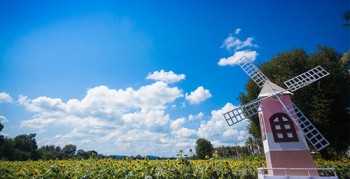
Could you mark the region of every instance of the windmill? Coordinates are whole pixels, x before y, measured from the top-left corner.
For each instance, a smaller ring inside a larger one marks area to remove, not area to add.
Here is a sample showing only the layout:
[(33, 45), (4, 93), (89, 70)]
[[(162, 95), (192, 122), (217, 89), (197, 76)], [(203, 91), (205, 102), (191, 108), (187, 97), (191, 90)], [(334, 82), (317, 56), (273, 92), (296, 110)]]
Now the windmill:
[(292, 78), (283, 83), (287, 86), (287, 90), (273, 83), (245, 56), (238, 60), (238, 64), (259, 87), (261, 91), (257, 99), (236, 108), (223, 114), (229, 126), (233, 125), (254, 115), (258, 114), (267, 166), (272, 171), (268, 171), (270, 176), (285, 175), (285, 171), (277, 170), (283, 168), (288, 169), (293, 168), (297, 170), (289, 171), (289, 175), (300, 176), (306, 175), (318, 176), (317, 170), (307, 171), (299, 170), (302, 168), (306, 169), (315, 168), (306, 140), (306, 138), (316, 151), (320, 151), (330, 144), (323, 136), (291, 100), (290, 96), (297, 90), (322, 78), (330, 74), (326, 70), (319, 66)]

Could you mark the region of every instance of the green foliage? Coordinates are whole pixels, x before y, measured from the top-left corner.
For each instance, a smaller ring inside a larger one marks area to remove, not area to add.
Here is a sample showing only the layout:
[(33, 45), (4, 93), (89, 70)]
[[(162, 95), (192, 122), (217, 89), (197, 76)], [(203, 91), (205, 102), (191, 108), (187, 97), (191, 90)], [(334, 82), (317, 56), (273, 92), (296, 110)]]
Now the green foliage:
[(35, 138), (36, 134), (32, 134), (26, 135), (28, 134), (22, 134), (24, 135), (19, 135), (15, 137), (13, 141), (14, 147), (13, 156), (13, 160), (30, 160), (28, 159), (34, 160), (38, 159), (37, 149), (38, 147)]
[[(328, 71), (330, 75), (324, 78), (296, 91), (292, 97), (292, 100), (329, 141), (332, 145), (327, 149), (336, 155), (343, 154), (348, 150), (350, 143), (348, 129), (350, 128), (349, 115), (346, 108), (349, 107), (350, 95), (348, 91), (350, 86), (349, 69), (349, 65), (348, 61), (333, 49), (325, 46), (318, 46), (316, 52), (309, 55), (302, 49), (296, 49), (278, 54), (266, 63), (260, 65), (260, 70), (273, 82), (284, 88), (283, 82), (306, 71), (319, 65)], [(241, 103), (243, 104), (257, 98), (259, 90), (252, 80), (249, 80), (246, 86), (246, 94), (241, 94), (239, 98)], [(250, 119), (248, 128), (250, 135), (262, 146), (259, 123), (257, 115)]]
[(39, 153), (41, 159), (47, 160), (54, 159), (62, 159), (62, 155), (61, 148), (59, 146), (49, 145), (45, 145), (47, 146), (43, 146), (38, 149), (38, 153)]
[(196, 142), (196, 149), (195, 147), (196, 153), (199, 159), (206, 159), (211, 158), (213, 153), (213, 148), (214, 150), (213, 146), (210, 141), (207, 140), (203, 138), (199, 138)]
[(76, 151), (76, 145), (70, 144), (66, 145), (65, 145), (62, 150), (63, 156), (63, 158), (71, 158), (75, 155)]
[(255, 151), (252, 150), (251, 146), (245, 145), (247, 146), (227, 146), (221, 145), (223, 146), (214, 148), (214, 150), (217, 154), (218, 156), (216, 157), (221, 158), (236, 158), (244, 156), (249, 156), (254, 155)]
[[(4, 136), (2, 135), (0, 135), (0, 160), (2, 155), (1, 156), (2, 151), (1, 153), (2, 149), (1, 151), (4, 141)], [(3, 127), (4, 127), (2, 123), (0, 123), (0, 133), (2, 131)]]
[(22, 160), (20, 161), (27, 160), (37, 160), (39, 157), (37, 150), (37, 146), (35, 138), (36, 134), (32, 134), (26, 135), (25, 133), (24, 135), (20, 135), (15, 137), (14, 139), (6, 137), (1, 139), (3, 140), (2, 141), (0, 147), (0, 159), (9, 160)]
[(14, 146), (13, 139), (5, 137), (4, 139), (3, 137), (3, 141), (1, 146), (0, 147), (0, 159), (3, 160), (14, 160), (14, 156), (13, 152), (14, 150)]

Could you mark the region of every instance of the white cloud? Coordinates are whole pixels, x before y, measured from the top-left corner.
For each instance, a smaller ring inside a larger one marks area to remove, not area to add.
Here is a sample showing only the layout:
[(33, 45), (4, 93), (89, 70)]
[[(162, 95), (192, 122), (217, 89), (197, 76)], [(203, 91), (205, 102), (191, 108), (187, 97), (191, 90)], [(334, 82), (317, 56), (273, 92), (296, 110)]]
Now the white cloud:
[(172, 134), (181, 138), (192, 138), (197, 137), (197, 132), (196, 130), (183, 127), (182, 128), (175, 130), (172, 131)]
[(199, 120), (203, 119), (204, 114), (201, 112), (197, 113), (199, 114), (193, 115), (192, 114), (188, 116), (188, 119), (191, 121), (198, 119), (201, 119)]
[(4, 123), (8, 122), (8, 119), (4, 116), (0, 116), (0, 123), (4, 124)]
[(171, 129), (175, 130), (180, 128), (183, 123), (185, 122), (185, 118), (179, 118), (175, 120), (170, 124)]
[[(34, 119), (25, 121), (21, 124), (25, 126), (29, 125), (32, 127), (41, 126), (39, 123), (46, 125), (54, 123), (60, 125), (65, 118), (69, 118), (65, 122), (69, 123), (77, 121), (82, 118), (92, 120), (91, 122), (102, 123), (96, 119), (103, 117), (105, 119), (116, 119), (121, 123), (130, 123), (135, 121), (140, 125), (147, 125), (151, 121), (157, 124), (163, 123), (157, 119), (167, 120), (164, 114), (165, 105), (182, 96), (181, 91), (176, 87), (169, 87), (165, 82), (156, 82), (152, 84), (144, 86), (136, 90), (129, 88), (125, 90), (119, 89), (121, 90), (110, 89), (105, 86), (99, 86), (88, 90), (86, 95), (82, 100), (72, 99), (65, 103), (60, 99), (56, 98), (40, 97), (30, 100), (22, 96), (20, 99), (20, 104), (25, 105), (26, 109), (31, 112), (38, 112)], [(136, 121), (142, 118), (144, 120)], [(32, 123), (35, 125), (30, 125)]]
[(254, 61), (256, 58), (258, 54), (256, 51), (245, 50), (243, 51), (238, 51), (236, 52), (231, 56), (227, 58), (221, 58), (219, 62), (218, 63), (219, 66), (234, 65), (236, 65), (238, 60), (242, 58), (246, 58), (250, 60), (250, 61)]
[[(171, 119), (169, 114), (166, 113), (167, 106), (172, 106), (175, 100), (183, 96), (182, 91), (176, 87), (170, 87), (164, 82), (158, 81), (152, 84), (143, 86), (138, 89), (126, 88), (128, 89), (111, 89), (106, 86), (99, 86), (89, 89), (83, 99), (71, 99), (65, 102), (58, 98), (40, 97), (33, 99), (29, 99), (25, 96), (19, 96), (18, 103), (24, 106), (29, 111), (35, 113), (32, 118), (21, 122), (21, 127), (41, 129), (39, 130), (44, 131), (37, 136), (45, 136), (45, 131), (49, 131), (50, 128), (70, 127), (71, 131), (67, 133), (57, 133), (57, 135), (52, 137), (44, 137), (38, 141), (39, 145), (47, 145), (51, 144), (63, 146), (69, 143), (73, 143), (80, 147), (84, 147), (84, 150), (91, 149), (97, 150), (104, 153), (114, 154), (118, 151), (121, 154), (133, 155), (140, 154), (144, 155), (151, 154), (170, 156), (175, 155), (178, 149), (173, 147), (179, 143), (183, 144), (188, 143), (188, 139), (196, 135), (196, 130), (182, 127), (186, 118)], [(173, 153), (164, 154), (154, 153), (160, 148)], [(111, 150), (116, 147), (118, 145), (118, 150)], [(165, 144), (160, 141), (170, 141)]]
[(223, 47), (227, 49), (225, 50), (231, 51), (233, 48), (235, 52), (236, 51), (241, 49), (246, 48), (258, 47), (258, 45), (254, 44), (253, 43), (254, 38), (252, 37), (248, 37), (245, 41), (241, 41), (241, 40), (235, 37), (231, 34), (224, 40), (224, 41), (221, 47)]
[(24, 105), (28, 103), (28, 97), (23, 95), (20, 95), (17, 101), (19, 104)]
[(240, 33), (241, 29), (239, 28), (238, 27), (235, 31), (235, 33), (236, 35)]
[[(240, 143), (245, 139), (246, 133), (242, 127), (246, 122), (241, 122), (233, 127), (228, 127), (222, 113), (234, 108), (232, 104), (227, 104), (221, 109), (212, 111), (209, 121), (194, 119), (203, 119), (204, 113), (200, 112), (194, 115), (189, 115), (188, 118), (182, 117), (176, 117), (167, 113), (167, 106), (171, 107), (178, 99), (183, 99), (182, 90), (176, 87), (170, 87), (164, 82), (159, 81), (152, 84), (146, 85), (136, 89), (131, 88), (121, 89), (112, 89), (105, 86), (98, 86), (87, 90), (86, 95), (81, 99), (70, 99), (66, 102), (58, 98), (52, 98), (43, 96), (33, 99), (23, 96), (19, 96), (18, 103), (34, 114), (30, 119), (21, 122), (21, 127), (38, 129), (37, 141), (39, 145), (56, 145), (63, 146), (70, 143), (76, 144), (78, 148), (86, 150), (95, 150), (102, 154), (144, 155), (175, 156), (177, 152), (181, 149), (186, 151), (190, 148), (194, 149), (196, 140), (200, 137), (204, 137), (210, 140), (215, 145), (233, 145), (237, 142)], [(197, 88), (199, 89), (186, 96), (196, 102), (207, 99), (210, 93), (202, 87)], [(47, 134), (55, 130), (54, 134), (49, 135)]]
[(174, 83), (182, 80), (185, 79), (185, 74), (176, 74), (172, 71), (166, 72), (163, 70), (159, 71), (156, 71), (151, 74), (147, 74), (149, 75), (145, 78), (148, 79), (152, 79), (157, 81), (161, 81), (171, 84), (169, 83)]
[(11, 103), (13, 100), (11, 96), (9, 94), (5, 92), (1, 92), (0, 95), (0, 103)]
[[(252, 37), (248, 37), (243, 41), (236, 37), (231, 34), (224, 40), (224, 41), (222, 45), (221, 44), (221, 48), (225, 48), (229, 51), (233, 53), (233, 55), (227, 58), (221, 58), (218, 63), (219, 66), (233, 65), (237, 64), (237, 60), (238, 60), (243, 57), (245, 57), (252, 61), (253, 61), (257, 58), (258, 53), (254, 50), (253, 49), (258, 47), (258, 45), (253, 43), (254, 38)], [(241, 30), (240, 28), (239, 28), (235, 30), (235, 35), (239, 34)]]
[(190, 94), (189, 96), (186, 92), (186, 97), (185, 97), (187, 101), (189, 101), (190, 104), (199, 104), (199, 103), (204, 101), (212, 96), (209, 90), (205, 89), (201, 86), (199, 86), (196, 90), (190, 93)]

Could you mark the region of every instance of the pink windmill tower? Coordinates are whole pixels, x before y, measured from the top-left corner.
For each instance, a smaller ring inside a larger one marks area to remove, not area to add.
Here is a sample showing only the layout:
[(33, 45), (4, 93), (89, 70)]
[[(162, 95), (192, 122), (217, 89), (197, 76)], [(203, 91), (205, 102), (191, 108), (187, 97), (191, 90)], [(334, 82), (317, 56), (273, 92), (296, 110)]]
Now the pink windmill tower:
[[(292, 91), (293, 92), (326, 76), (330, 74), (320, 66), (318, 66), (291, 79), (284, 82), (288, 89), (285, 89), (273, 83), (247, 58), (243, 57), (238, 62), (239, 65), (258, 86), (262, 88), (258, 98), (242, 106), (236, 108), (223, 114), (229, 126), (241, 121), (258, 113), (267, 167), (268, 168), (259, 168), (258, 171), (259, 178), (337, 178), (334, 168), (326, 168), (319, 169), (315, 167), (306, 139), (317, 152), (328, 146), (329, 142), (324, 137), (296, 106), (291, 100)], [(332, 176), (319, 176), (323, 173), (331, 173), (326, 170), (331, 170)]]

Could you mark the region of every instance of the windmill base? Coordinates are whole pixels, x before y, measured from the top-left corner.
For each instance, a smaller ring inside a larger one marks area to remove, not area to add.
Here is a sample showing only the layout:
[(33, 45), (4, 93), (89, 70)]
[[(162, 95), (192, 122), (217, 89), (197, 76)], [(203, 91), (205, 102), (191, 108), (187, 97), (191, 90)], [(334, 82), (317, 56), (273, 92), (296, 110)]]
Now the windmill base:
[[(258, 179), (338, 179), (338, 177), (336, 173), (334, 168), (258, 168)], [(275, 175), (271, 175), (272, 172)]]

